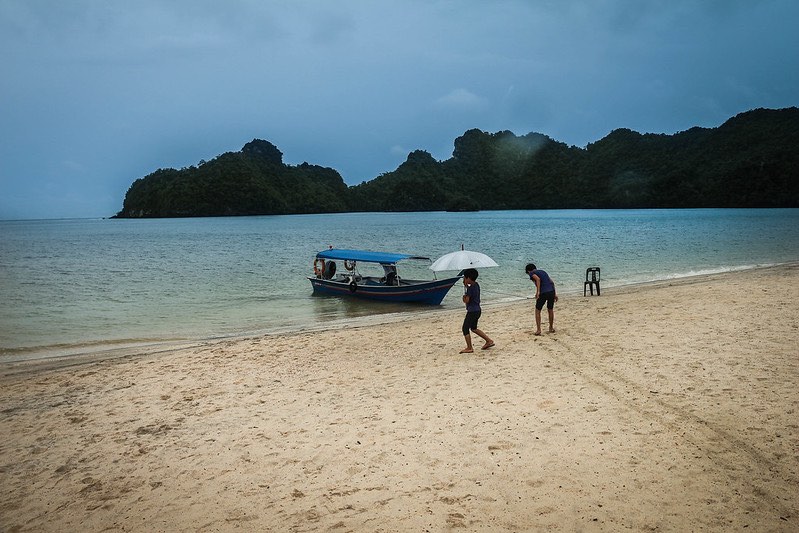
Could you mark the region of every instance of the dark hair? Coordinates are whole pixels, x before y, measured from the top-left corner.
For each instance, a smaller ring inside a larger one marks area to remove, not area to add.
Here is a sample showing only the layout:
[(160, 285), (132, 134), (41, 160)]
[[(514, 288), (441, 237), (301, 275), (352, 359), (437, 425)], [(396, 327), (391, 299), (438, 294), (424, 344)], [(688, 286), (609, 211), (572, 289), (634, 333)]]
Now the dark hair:
[(530, 263), (526, 265), (525, 270), (526, 272), (530, 272), (531, 271), (536, 270), (536, 265), (532, 263)]
[(478, 277), (479, 274), (477, 270), (473, 268), (469, 268), (469, 269), (464, 270), (463, 273), (464, 278), (468, 278), (474, 281), (476, 281)]

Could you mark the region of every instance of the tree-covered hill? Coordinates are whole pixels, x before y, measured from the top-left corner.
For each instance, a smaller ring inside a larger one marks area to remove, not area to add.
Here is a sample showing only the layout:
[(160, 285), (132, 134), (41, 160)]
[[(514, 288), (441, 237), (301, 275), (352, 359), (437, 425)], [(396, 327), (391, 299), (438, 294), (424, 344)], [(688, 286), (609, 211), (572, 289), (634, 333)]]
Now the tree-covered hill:
[(180, 170), (161, 169), (132, 183), (117, 218), (284, 214), (359, 211), (407, 211), (501, 209), (703, 207), (799, 207), (799, 109), (794, 107), (780, 110), (759, 109), (736, 115), (717, 128), (694, 128), (675, 134), (643, 134), (621, 128), (583, 149), (563, 144), (537, 132), (518, 137), (507, 130), (491, 134), (473, 128), (455, 140), (452, 158), (437, 162), (427, 151), (415, 150), (397, 169), (349, 188), (336, 170), (304, 163), (297, 166), (284, 165), (281, 152), (268, 141), (254, 140), (237, 152), (225, 153), (211, 161)]
[(349, 210), (348, 188), (337, 171), (305, 163), (298, 166), (286, 166), (282, 160), (282, 153), (271, 143), (261, 140), (253, 140), (245, 145), (241, 151), (225, 153), (210, 161), (181, 170), (161, 169), (134, 182), (126, 194), (122, 211), (116, 216), (121, 218), (217, 216), (338, 212)]

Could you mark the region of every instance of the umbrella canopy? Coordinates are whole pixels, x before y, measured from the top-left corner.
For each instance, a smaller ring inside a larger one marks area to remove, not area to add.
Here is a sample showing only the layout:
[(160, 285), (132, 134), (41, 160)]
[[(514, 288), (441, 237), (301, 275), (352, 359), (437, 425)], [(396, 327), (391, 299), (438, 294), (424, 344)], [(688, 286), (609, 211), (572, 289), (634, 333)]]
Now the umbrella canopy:
[(494, 267), (499, 265), (495, 261), (488, 256), (480, 252), (463, 250), (449, 253), (437, 259), (429, 268), (434, 271), (457, 270), (461, 270), (469, 268), (475, 268)]

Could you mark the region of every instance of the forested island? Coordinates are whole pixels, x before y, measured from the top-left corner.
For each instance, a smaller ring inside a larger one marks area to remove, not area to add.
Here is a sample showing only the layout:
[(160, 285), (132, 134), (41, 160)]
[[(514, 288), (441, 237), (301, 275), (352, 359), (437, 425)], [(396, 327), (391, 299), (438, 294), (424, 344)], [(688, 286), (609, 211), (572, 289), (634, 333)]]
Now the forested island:
[(675, 134), (643, 134), (619, 128), (602, 139), (583, 148), (566, 145), (538, 132), (520, 136), (506, 130), (491, 134), (472, 128), (454, 141), (453, 157), (439, 162), (423, 149), (411, 152), (403, 163), (395, 170), (358, 185), (347, 186), (337, 170), (306, 163), (294, 166), (283, 164), (281, 151), (269, 141), (254, 139), (237, 152), (229, 152), (184, 169), (160, 169), (134, 182), (129, 189), (117, 218), (221, 216), (321, 213), (360, 211), (467, 211), (491, 209), (761, 207), (799, 207), (799, 108), (757, 109), (739, 114), (715, 129), (695, 127)]

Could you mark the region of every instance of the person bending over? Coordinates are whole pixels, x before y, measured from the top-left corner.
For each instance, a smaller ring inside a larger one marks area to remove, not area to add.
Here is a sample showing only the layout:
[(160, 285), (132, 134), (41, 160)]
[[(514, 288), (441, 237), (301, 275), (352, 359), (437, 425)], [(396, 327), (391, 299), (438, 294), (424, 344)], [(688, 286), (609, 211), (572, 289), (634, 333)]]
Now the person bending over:
[(535, 335), (539, 336), (542, 334), (541, 327), (541, 311), (546, 303), (549, 323), (549, 332), (554, 334), (554, 304), (558, 299), (554, 282), (550, 276), (543, 270), (537, 269), (535, 264), (530, 263), (525, 266), (526, 273), (535, 284), (536, 288), (535, 302), (535, 312), (536, 330)]

